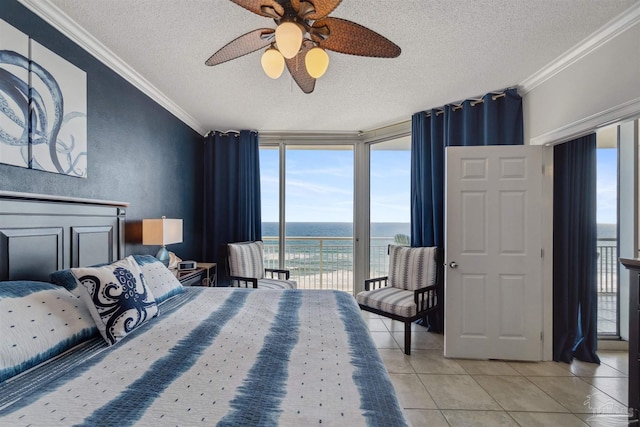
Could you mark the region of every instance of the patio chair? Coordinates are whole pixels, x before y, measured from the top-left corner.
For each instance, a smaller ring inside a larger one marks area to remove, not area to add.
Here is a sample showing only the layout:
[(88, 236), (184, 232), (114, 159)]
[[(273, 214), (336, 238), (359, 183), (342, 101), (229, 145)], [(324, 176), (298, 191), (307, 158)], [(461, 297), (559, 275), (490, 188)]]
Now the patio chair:
[(399, 321), (404, 323), (404, 353), (410, 356), (411, 348), (411, 325), (413, 321), (423, 318), (430, 312), (436, 310), (438, 302), (438, 293), (440, 270), (437, 265), (437, 247), (408, 247), (389, 245), (389, 271), (388, 276), (365, 280), (365, 290), (356, 295), (356, 299), (361, 309)]
[(264, 289), (295, 289), (297, 285), (296, 281), (289, 279), (290, 275), (290, 270), (264, 268), (264, 245), (262, 241), (248, 242), (232, 243), (228, 244), (228, 255), (229, 277), (231, 286), (236, 287), (248, 287)]

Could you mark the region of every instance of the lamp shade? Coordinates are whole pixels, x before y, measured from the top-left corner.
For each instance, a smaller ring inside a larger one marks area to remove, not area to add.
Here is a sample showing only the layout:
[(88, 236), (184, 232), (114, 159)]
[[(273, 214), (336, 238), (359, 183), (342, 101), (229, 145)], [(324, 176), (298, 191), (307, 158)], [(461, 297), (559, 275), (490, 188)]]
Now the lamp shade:
[(305, 66), (307, 71), (310, 76), (314, 78), (318, 78), (322, 76), (326, 71), (328, 67), (329, 63), (329, 57), (325, 50), (319, 47), (314, 47), (307, 52), (305, 56)]
[(183, 238), (183, 219), (169, 219), (164, 217), (160, 219), (143, 219), (142, 240), (143, 245), (159, 245), (163, 246), (168, 244), (181, 243)]
[(290, 59), (296, 56), (300, 49), (303, 38), (301, 27), (297, 24), (293, 22), (283, 22), (276, 28), (275, 35), (276, 44), (278, 49), (284, 58)]
[(278, 79), (284, 70), (285, 62), (284, 58), (278, 50), (274, 48), (268, 48), (263, 54), (261, 59), (261, 63), (264, 71), (267, 76), (273, 79)]

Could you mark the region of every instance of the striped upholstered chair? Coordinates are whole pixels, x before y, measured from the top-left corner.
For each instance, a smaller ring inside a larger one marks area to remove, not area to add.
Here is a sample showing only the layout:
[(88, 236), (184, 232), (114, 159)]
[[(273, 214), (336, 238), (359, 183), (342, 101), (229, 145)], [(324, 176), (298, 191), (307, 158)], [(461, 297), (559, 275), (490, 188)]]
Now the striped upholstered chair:
[(262, 241), (233, 243), (228, 244), (228, 255), (229, 275), (231, 286), (238, 287), (249, 287), (265, 289), (295, 289), (297, 286), (297, 282), (289, 279), (290, 274), (288, 270), (274, 269), (265, 269), (263, 260), (264, 250), (264, 246)]
[(404, 322), (404, 352), (409, 356), (411, 349), (411, 323), (426, 316), (426, 314), (436, 309), (438, 301), (438, 278), (440, 270), (437, 266), (437, 247), (409, 247), (389, 245), (389, 269), (388, 276), (365, 280), (365, 290), (357, 294), (356, 299), (361, 309)]

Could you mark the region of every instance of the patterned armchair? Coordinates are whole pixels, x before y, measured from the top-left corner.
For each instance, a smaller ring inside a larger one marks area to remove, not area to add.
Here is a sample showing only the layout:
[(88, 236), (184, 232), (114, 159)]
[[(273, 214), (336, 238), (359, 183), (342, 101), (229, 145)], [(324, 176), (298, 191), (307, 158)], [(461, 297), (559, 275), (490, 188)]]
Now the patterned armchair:
[(423, 317), (437, 308), (438, 296), (439, 269), (436, 262), (437, 256), (437, 247), (419, 247), (415, 248), (389, 245), (389, 271), (388, 276), (365, 280), (365, 291), (358, 293), (356, 299), (361, 309), (404, 322), (404, 353), (410, 356), (411, 346), (411, 323)]
[(232, 287), (249, 287), (265, 289), (294, 289), (298, 286), (295, 280), (289, 280), (290, 274), (288, 270), (274, 269), (265, 269), (263, 259), (264, 249), (264, 245), (262, 241), (233, 243), (228, 244), (228, 254), (229, 276)]

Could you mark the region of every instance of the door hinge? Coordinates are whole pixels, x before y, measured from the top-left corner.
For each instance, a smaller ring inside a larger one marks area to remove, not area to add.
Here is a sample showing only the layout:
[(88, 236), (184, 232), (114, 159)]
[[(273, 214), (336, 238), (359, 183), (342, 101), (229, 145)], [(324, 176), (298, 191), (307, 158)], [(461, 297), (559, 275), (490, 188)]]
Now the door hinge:
[(540, 334), (540, 340), (543, 341), (544, 335), (543, 331), (541, 331)]
[(542, 171), (543, 176), (545, 173), (545, 166), (544, 163), (541, 167)]
[(541, 249), (540, 255), (541, 253), (541, 258), (544, 258), (544, 249)]

